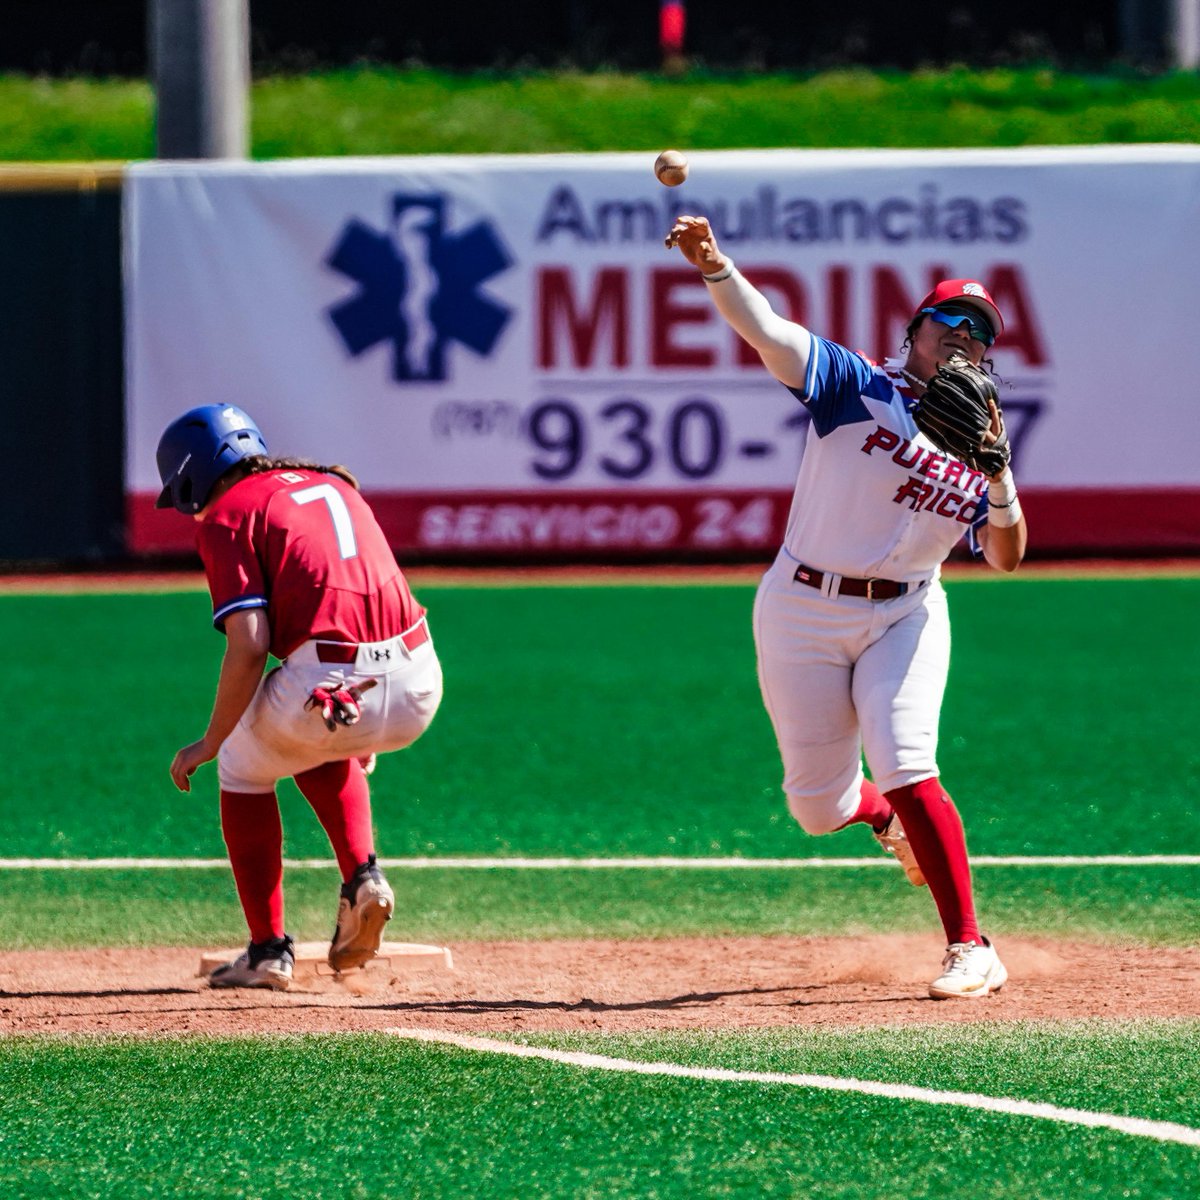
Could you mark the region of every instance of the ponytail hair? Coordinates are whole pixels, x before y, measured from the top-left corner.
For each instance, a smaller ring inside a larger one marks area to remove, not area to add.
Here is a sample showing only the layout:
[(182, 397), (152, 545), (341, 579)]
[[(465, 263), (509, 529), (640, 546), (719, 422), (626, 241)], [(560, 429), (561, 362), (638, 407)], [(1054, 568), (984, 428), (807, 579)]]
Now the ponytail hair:
[(280, 457), (264, 455), (255, 455), (248, 457), (237, 464), (229, 474), (236, 481), (248, 476), (276, 470), (298, 470), (337, 476), (356, 490), (360, 490), (360, 486), (356, 478), (347, 467), (339, 464), (321, 465), (311, 460), (291, 457)]

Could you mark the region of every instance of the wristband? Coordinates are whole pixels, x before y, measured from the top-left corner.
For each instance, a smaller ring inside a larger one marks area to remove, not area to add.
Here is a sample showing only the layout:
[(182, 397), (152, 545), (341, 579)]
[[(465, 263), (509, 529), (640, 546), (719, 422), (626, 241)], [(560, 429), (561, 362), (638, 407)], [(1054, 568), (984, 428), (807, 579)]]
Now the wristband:
[(1006, 467), (1001, 479), (988, 483), (988, 524), (1000, 527), (1011, 527), (1017, 525), (1022, 517), (1022, 513), (1013, 475), (1011, 469)]
[(706, 283), (714, 283), (722, 281), (730, 277), (735, 269), (733, 259), (727, 258), (726, 266), (716, 273), (711, 275), (701, 273), (703, 278)]

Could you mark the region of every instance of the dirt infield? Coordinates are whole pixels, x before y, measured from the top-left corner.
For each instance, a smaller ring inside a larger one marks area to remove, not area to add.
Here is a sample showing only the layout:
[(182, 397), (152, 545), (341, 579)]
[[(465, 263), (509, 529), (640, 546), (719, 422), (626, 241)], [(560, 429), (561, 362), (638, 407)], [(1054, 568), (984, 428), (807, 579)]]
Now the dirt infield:
[[(625, 1031), (660, 1028), (726, 1029), (777, 1025), (838, 1027), (989, 1020), (1164, 1017), (1200, 1017), (1200, 948), (1168, 949), (1003, 938), (999, 946), (1012, 978), (1003, 992), (982, 1002), (936, 1003), (924, 991), (940, 960), (941, 944), (931, 936), (820, 939), (756, 938), (470, 943), (454, 944), (455, 972), (422, 971), (400, 976), (375, 967), (353, 985), (323, 978), (284, 993), (210, 991), (196, 975), (202, 948), (0, 952), (0, 1035), (43, 1033), (221, 1035), (371, 1030), (399, 1025), (467, 1032), (534, 1030)], [(758, 567), (658, 569), (572, 568), (515, 572), (419, 569), (412, 572), (415, 585), (621, 584), (753, 582), (762, 572)], [(0, 577), (0, 592), (203, 589), (199, 574)], [(1146, 563), (1059, 563), (1025, 568), (1022, 574), (1198, 576), (1200, 560)], [(951, 568), (948, 578), (991, 577), (973, 567)]]
[(214, 991), (197, 976), (200, 949), (121, 949), (0, 953), (0, 1034), (219, 1035), (368, 1031), (396, 1025), (462, 1032), (568, 1030), (610, 1033), (673, 1028), (718, 1030), (781, 1025), (840, 1027), (997, 1020), (1200, 1017), (1200, 949), (1169, 949), (1010, 939), (998, 945), (1012, 977), (1006, 989), (982, 1001), (934, 1002), (924, 990), (938, 965), (941, 946), (929, 937), (871, 937), (831, 939), (757, 938), (469, 943), (453, 946), (454, 971), (420, 970), (400, 977), (378, 963), (349, 984), (322, 977), (284, 993), (249, 990)]

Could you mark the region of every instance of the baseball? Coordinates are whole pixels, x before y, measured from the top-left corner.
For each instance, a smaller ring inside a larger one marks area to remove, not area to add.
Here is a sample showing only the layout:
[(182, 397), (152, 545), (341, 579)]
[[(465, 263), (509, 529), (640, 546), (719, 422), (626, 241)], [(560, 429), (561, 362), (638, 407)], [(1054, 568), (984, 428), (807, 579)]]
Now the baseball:
[(686, 157), (678, 150), (668, 149), (660, 153), (654, 162), (654, 172), (659, 181), (665, 186), (672, 187), (680, 185), (687, 179), (689, 167)]

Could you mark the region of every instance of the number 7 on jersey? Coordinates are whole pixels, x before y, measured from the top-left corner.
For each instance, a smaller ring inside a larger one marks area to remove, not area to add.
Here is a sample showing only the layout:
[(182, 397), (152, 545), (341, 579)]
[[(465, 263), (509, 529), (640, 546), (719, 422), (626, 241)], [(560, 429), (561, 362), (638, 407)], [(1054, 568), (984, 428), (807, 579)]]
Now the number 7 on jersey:
[(298, 504), (304, 505), (317, 501), (324, 501), (331, 517), (341, 559), (346, 560), (357, 556), (358, 550), (350, 513), (343, 498), (332, 484), (324, 483), (291, 493), (291, 498)]

